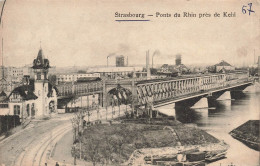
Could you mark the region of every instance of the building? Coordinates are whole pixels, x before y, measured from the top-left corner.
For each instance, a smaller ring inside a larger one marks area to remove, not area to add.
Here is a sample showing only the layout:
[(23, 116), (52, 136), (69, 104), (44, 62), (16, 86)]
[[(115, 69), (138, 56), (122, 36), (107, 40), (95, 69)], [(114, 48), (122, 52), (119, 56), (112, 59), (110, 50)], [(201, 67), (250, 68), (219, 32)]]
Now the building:
[(29, 76), (33, 77), (33, 72), (32, 68), (27, 65), (28, 66), (18, 67), (4, 67), (3, 65), (0, 69), (1, 71), (0, 80), (0, 91), (4, 91), (8, 96), (12, 90), (20, 84), (21, 84), (22, 80), (25, 75), (29, 75)]
[(7, 69), (5, 68), (7, 67), (1, 66), (0, 69), (0, 79), (2, 79), (6, 77), (8, 75), (5, 74)]
[(0, 115), (7, 115), (9, 111), (7, 99), (7, 95), (3, 90), (0, 94)]
[(36, 59), (34, 59), (32, 68), (34, 73), (34, 79), (30, 79), (30, 76), (25, 76), (22, 82), (22, 85), (15, 88), (7, 98), (5, 101), (8, 103), (8, 110), (5, 114), (12, 115), (18, 115), (22, 118), (40, 117), (47, 116), (52, 112), (56, 112), (57, 108), (57, 91), (55, 87), (49, 83), (48, 78), (48, 71), (50, 67), (49, 64), (49, 60), (44, 58), (42, 49), (40, 49)]
[(6, 78), (4, 79), (10, 78), (12, 81), (17, 82), (21, 81), (21, 80), (23, 76), (23, 70), (22, 68), (14, 67), (1, 67), (1, 78)]
[(13, 89), (19, 85), (19, 82), (16, 82), (9, 78), (2, 78), (0, 81), (0, 92), (2, 91), (6, 93), (8, 95), (10, 94)]
[(230, 65), (230, 64), (223, 60), (221, 62), (213, 66), (215, 66), (215, 71), (217, 72), (224, 73), (232, 71), (236, 70), (235, 69), (235, 67)]
[(116, 59), (116, 67), (124, 67), (125, 66), (124, 61), (124, 57), (122, 54), (121, 56), (117, 56)]
[(82, 73), (72, 73), (70, 74), (60, 74), (56, 75), (56, 78), (58, 83), (65, 82), (75, 82), (79, 80), (82, 80), (88, 78), (100, 78), (100, 73), (84, 73), (86, 74)]
[(165, 64), (163, 65), (159, 68), (157, 73), (160, 75), (174, 76), (178, 76), (182, 74), (186, 74), (190, 72), (190, 69), (186, 67), (186, 66), (182, 64), (178, 65), (171, 65)]
[(171, 65), (165, 64), (163, 65), (159, 68), (157, 73), (160, 75), (173, 76), (178, 76), (182, 74), (186, 74), (190, 73), (190, 69), (183, 64), (182, 63), (181, 55), (178, 54), (177, 56), (176, 54), (175, 65)]
[(177, 76), (181, 74), (180, 71), (176, 70), (176, 66), (175, 65), (171, 65), (165, 64), (161, 66), (158, 70), (157, 74), (160, 75), (173, 76)]
[(144, 67), (92, 67), (94, 68), (89, 68), (88, 71), (90, 73), (99, 73), (101, 78), (105, 78), (104, 77), (109, 79), (122, 78), (126, 78), (130, 76), (130, 75), (134, 75), (135, 72), (142, 72), (143, 68)]
[(5, 78), (9, 77), (13, 80), (21, 81), (24, 75), (28, 75), (33, 76), (33, 71), (31, 67), (32, 66), (27, 65), (26, 66), (20, 67), (14, 67), (10, 66), (6, 67), (2, 66), (0, 69), (1, 74), (0, 77), (1, 78)]

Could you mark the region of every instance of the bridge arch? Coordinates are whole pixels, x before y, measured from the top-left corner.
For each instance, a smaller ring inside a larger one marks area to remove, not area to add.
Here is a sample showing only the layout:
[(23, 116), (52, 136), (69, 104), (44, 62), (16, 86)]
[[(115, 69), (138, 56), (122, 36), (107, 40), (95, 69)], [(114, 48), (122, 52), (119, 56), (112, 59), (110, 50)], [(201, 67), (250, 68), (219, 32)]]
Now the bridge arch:
[(115, 105), (113, 106), (117, 105), (126, 104), (124, 105), (131, 104), (132, 102), (132, 95), (133, 97), (131, 90), (128, 89), (118, 84), (117, 87), (111, 89), (107, 92), (108, 104), (109, 105)]

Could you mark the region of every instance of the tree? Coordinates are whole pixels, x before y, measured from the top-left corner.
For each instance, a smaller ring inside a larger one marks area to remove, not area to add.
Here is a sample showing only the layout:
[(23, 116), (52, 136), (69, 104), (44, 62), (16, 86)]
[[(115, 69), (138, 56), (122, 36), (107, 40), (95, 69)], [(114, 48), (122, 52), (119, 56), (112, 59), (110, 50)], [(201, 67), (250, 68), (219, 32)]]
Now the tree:
[(158, 74), (157, 73), (157, 69), (155, 68), (151, 68), (150, 71), (151, 69), (151, 74), (154, 75)]
[(111, 154), (113, 153), (113, 149), (116, 147), (113, 147), (113, 143), (112, 145), (110, 137), (106, 134), (108, 133), (104, 133), (105, 148), (102, 152), (103, 156), (104, 156), (106, 161), (106, 165), (109, 164), (110, 164), (111, 160)]
[(133, 72), (129, 73), (126, 75), (130, 78), (133, 78)]
[(78, 73), (81, 74), (86, 74), (86, 71), (82, 70), (79, 70)]
[(82, 148), (82, 139), (83, 123), (83, 118), (82, 111), (78, 112), (75, 112), (73, 118), (71, 120), (74, 131), (74, 138), (73, 143), (75, 144), (78, 140), (80, 144), (80, 158), (81, 160)]
[(87, 140), (85, 144), (84, 144), (87, 149), (86, 150), (89, 156), (91, 161), (92, 161), (93, 166), (95, 166), (98, 161), (100, 161), (99, 150), (100, 152), (99, 148), (100, 142), (102, 140), (94, 138), (92, 135), (88, 135), (88, 137), (86, 137)]
[(72, 125), (75, 130), (75, 134), (74, 132), (75, 139), (76, 139), (80, 131), (81, 119), (81, 113), (79, 112), (75, 112), (73, 118), (71, 119)]

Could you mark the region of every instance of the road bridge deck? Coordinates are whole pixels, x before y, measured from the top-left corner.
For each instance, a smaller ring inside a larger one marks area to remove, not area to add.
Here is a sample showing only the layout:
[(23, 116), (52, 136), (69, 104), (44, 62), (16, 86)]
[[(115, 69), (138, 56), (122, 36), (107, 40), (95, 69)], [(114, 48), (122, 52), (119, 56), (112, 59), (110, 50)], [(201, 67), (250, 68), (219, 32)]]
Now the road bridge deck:
[(133, 99), (133, 104), (138, 106), (145, 105), (152, 102), (155, 107), (169, 103), (176, 102), (187, 99), (210, 94), (216, 92), (230, 89), (241, 86), (247, 86), (253, 83), (253, 80), (249, 76), (247, 71), (237, 71), (239, 72), (225, 73), (204, 74), (200, 75), (190, 75), (171, 78), (165, 78), (145, 80), (130, 79), (124, 80), (108, 80), (88, 82), (87, 83), (65, 84), (58, 85), (57, 89), (59, 90), (58, 96), (59, 98), (74, 97), (84, 96), (96, 94), (100, 95), (100, 102), (102, 102), (102, 106), (105, 106), (108, 100), (107, 97), (112, 97), (116, 104), (125, 95), (121, 92), (117, 92), (119, 94), (107, 95), (111, 89), (121, 88), (125, 88), (131, 91)]
[(206, 96), (210, 96), (212, 93), (220, 91), (226, 90), (240, 86), (253, 84), (253, 82), (251, 81), (243, 83), (242, 83), (231, 86), (229, 86), (221, 88), (216, 88), (205, 91), (197, 92), (185, 95), (172, 98), (165, 99), (160, 101), (154, 102), (154, 108), (155, 108), (170, 104), (185, 100), (197, 97)]

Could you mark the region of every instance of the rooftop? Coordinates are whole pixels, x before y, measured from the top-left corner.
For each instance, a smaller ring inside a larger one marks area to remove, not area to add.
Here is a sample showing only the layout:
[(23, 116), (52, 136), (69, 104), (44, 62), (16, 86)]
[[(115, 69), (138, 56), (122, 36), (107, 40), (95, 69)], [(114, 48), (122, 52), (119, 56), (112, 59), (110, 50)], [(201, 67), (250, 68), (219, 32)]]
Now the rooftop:
[(230, 64), (223, 60), (221, 62), (215, 65), (216, 66), (232, 66)]

